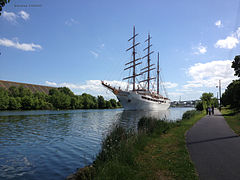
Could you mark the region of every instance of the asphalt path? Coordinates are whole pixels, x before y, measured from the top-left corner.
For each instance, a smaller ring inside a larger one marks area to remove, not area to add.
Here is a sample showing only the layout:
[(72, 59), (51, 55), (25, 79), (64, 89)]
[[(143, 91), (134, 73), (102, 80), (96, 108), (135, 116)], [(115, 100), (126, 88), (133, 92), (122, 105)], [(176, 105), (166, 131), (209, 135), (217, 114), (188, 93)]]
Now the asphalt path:
[(203, 180), (215, 179), (218, 180), (240, 180), (240, 137), (236, 134), (233, 131), (228, 125), (224, 118), (219, 111), (215, 108), (215, 115), (207, 115), (200, 120), (188, 131), (186, 136), (187, 146), (189, 152), (192, 160), (197, 170), (200, 179)]

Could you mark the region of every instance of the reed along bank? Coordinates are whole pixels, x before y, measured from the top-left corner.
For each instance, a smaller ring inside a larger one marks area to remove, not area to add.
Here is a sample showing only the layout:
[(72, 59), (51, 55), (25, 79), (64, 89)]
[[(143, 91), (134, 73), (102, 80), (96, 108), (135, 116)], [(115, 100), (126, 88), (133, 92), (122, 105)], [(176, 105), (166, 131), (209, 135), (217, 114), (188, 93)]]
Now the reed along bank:
[(181, 121), (169, 122), (152, 118), (141, 118), (138, 124), (138, 132), (131, 131), (127, 131), (123, 128), (119, 126), (115, 126), (111, 132), (106, 137), (102, 144), (102, 149), (96, 158), (92, 165), (80, 169), (74, 174), (67, 177), (67, 179), (160, 179), (199, 179), (186, 147), (185, 133), (194, 124), (204, 116), (204, 113), (192, 110), (184, 113)]

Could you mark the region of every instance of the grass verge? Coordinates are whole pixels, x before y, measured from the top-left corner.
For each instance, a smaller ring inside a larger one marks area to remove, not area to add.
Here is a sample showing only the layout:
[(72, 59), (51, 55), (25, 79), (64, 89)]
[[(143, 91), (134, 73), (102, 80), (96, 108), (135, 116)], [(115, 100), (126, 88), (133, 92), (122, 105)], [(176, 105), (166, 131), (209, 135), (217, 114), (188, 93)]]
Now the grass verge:
[(69, 179), (145, 179), (198, 179), (194, 166), (191, 161), (186, 147), (185, 134), (188, 129), (201, 118), (205, 114), (195, 111), (190, 111), (185, 113), (183, 121), (173, 122), (169, 122), (158, 120), (151, 118), (143, 118), (139, 121), (138, 132), (137, 134), (133, 132), (126, 132), (122, 127), (116, 127), (106, 138), (102, 145), (102, 149), (92, 166), (86, 167), (81, 169)]
[(233, 129), (236, 134), (240, 135), (240, 110), (238, 109), (232, 109), (228, 107), (224, 108), (222, 108), (222, 114), (230, 127), (231, 128)]

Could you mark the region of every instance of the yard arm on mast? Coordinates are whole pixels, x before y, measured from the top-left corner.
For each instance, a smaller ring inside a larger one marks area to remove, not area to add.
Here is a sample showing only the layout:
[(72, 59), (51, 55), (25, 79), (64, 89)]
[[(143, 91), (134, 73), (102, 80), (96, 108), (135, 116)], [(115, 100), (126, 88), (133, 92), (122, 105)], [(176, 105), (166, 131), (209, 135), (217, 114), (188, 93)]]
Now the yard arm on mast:
[(153, 79), (155, 79), (155, 77), (150, 77), (150, 72), (156, 68), (149, 68), (155, 64), (151, 64), (151, 61), (150, 56), (153, 52), (154, 54), (154, 51), (150, 51), (150, 47), (153, 45), (150, 43), (151, 36), (150, 38), (150, 34), (148, 34), (148, 38), (144, 41), (149, 43), (148, 44), (148, 45), (143, 51), (147, 50), (147, 54), (143, 57), (141, 58), (143, 59), (147, 57), (147, 66), (141, 69), (141, 71), (147, 69), (146, 71), (141, 72), (141, 74), (147, 73), (147, 79), (141, 81), (139, 82), (143, 82), (147, 81), (147, 89), (149, 92), (150, 88), (150, 81)]
[(131, 69), (132, 67), (133, 71), (132, 76), (129, 76), (122, 79), (124, 80), (129, 79), (133, 79), (133, 91), (137, 90), (136, 89), (135, 85), (136, 83), (136, 77), (142, 74), (136, 74), (136, 66), (140, 65), (143, 62), (135, 63), (138, 61), (142, 59), (143, 58), (140, 58), (136, 59), (136, 52), (135, 47), (139, 45), (141, 43), (137, 43), (136, 44), (135, 39), (138, 34), (135, 34), (135, 25), (133, 28), (133, 36), (127, 41), (132, 41), (132, 46), (125, 51), (128, 51), (132, 49), (132, 57), (133, 57), (132, 61), (129, 62), (124, 65), (129, 65), (130, 63), (130, 66), (125, 68), (124, 70)]

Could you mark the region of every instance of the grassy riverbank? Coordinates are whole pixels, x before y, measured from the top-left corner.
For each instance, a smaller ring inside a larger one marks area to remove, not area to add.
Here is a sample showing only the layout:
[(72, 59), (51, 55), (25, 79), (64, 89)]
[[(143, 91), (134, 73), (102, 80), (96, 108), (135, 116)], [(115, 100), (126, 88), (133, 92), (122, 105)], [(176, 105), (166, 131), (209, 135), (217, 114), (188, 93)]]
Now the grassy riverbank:
[(122, 127), (116, 127), (107, 137), (102, 146), (102, 150), (93, 165), (79, 170), (71, 179), (149, 179), (198, 179), (195, 169), (191, 161), (186, 147), (185, 134), (188, 129), (201, 118), (205, 114), (194, 111), (189, 111), (182, 116), (184, 117), (182, 121), (174, 122), (167, 122), (149, 118), (142, 118), (139, 123), (138, 134), (131, 132), (126, 132)]
[(222, 110), (222, 114), (226, 120), (229, 126), (233, 129), (236, 134), (240, 135), (240, 111), (239, 109), (223, 108)]

